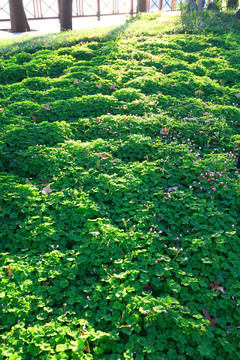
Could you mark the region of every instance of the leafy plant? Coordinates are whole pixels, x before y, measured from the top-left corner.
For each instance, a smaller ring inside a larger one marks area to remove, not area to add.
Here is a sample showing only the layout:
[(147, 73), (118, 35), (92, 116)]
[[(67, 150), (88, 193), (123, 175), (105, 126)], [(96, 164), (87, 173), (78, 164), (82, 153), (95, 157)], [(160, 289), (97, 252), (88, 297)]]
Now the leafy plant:
[[(240, 199), (239, 178), (236, 162), (239, 152), (239, 93), (239, 30), (231, 14), (210, 14), (204, 13), (170, 18), (158, 14), (142, 15), (119, 28), (69, 33), (2, 43), (0, 54), (1, 77), (0, 94), (0, 193), (0, 280), (0, 359), (162, 359), (237, 359), (239, 355), (239, 204)], [(204, 16), (205, 27), (199, 27)]]

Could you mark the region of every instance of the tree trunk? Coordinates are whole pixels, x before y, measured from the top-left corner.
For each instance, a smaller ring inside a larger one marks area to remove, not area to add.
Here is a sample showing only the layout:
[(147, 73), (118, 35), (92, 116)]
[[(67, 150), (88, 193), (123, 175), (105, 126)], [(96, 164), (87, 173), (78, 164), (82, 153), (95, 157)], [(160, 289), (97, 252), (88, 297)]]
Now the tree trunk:
[(137, 12), (147, 12), (147, 0), (138, 0), (137, 8)]
[(62, 31), (72, 30), (72, 0), (61, 0), (60, 14), (60, 18), (61, 30)]
[(10, 19), (11, 23), (11, 30), (13, 33), (30, 31), (30, 28), (26, 16), (23, 4), (23, 0), (9, 0)]

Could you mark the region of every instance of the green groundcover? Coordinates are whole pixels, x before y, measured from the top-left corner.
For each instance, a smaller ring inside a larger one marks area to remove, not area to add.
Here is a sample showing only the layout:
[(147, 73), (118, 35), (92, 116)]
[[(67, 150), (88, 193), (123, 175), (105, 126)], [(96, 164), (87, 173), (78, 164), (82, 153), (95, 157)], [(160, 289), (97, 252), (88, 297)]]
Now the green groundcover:
[[(117, 29), (83, 33), (73, 32), (0, 44), (0, 274), (0, 359), (18, 360), (43, 359), (158, 360), (162, 358), (170, 360), (200, 359), (233, 360), (240, 359), (240, 270), (239, 239), (240, 179), (236, 164), (240, 143), (240, 37), (238, 27), (229, 29), (227, 19), (221, 14), (203, 20), (206, 25), (199, 26), (198, 18), (181, 17), (165, 21), (159, 16), (148, 15)], [(215, 32), (221, 20), (223, 32)]]

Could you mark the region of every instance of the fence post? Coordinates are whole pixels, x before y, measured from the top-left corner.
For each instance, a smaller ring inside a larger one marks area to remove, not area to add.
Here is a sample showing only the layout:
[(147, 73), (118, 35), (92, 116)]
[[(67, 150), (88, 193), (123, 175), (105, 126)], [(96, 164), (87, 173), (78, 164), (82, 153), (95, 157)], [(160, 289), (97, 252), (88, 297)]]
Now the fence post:
[(137, 12), (147, 12), (147, 0), (138, 0), (137, 7)]
[(100, 0), (97, 0), (97, 20), (100, 20)]

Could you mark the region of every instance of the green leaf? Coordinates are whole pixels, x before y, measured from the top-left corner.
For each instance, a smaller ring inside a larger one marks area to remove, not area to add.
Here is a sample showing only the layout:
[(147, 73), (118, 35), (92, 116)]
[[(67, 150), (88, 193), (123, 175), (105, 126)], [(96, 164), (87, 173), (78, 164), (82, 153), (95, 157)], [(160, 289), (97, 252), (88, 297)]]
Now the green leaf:
[(41, 343), (43, 344), (39, 344), (41, 345), (39, 346), (41, 350), (46, 351), (50, 351), (52, 348), (50, 344), (46, 343)]
[(59, 352), (61, 352), (67, 350), (69, 348), (68, 344), (58, 344), (56, 347), (56, 351)]

